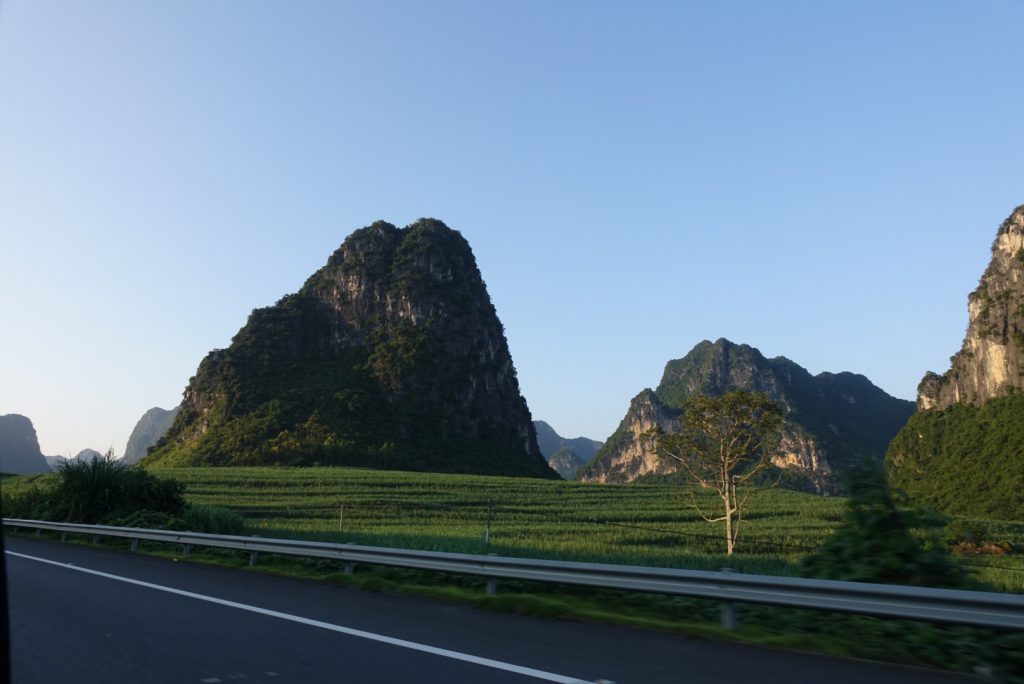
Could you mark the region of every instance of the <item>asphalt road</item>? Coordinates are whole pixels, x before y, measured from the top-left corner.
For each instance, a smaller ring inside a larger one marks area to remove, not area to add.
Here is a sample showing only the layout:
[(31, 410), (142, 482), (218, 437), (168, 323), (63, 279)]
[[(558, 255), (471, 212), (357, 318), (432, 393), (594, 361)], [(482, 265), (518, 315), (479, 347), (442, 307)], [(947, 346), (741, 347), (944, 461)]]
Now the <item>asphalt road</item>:
[(913, 684), (966, 682), (971, 679), (930, 671), (770, 650), (603, 625), (538, 619), (486, 612), (462, 605), (399, 595), (370, 593), (312, 582), (40, 540), (8, 537), (6, 558), (9, 589), (13, 680), (17, 684), (68, 682), (113, 684), (151, 682), (272, 684), (324, 682), (457, 683), (593, 682), (603, 680), (624, 684), (774, 682), (828, 684)]

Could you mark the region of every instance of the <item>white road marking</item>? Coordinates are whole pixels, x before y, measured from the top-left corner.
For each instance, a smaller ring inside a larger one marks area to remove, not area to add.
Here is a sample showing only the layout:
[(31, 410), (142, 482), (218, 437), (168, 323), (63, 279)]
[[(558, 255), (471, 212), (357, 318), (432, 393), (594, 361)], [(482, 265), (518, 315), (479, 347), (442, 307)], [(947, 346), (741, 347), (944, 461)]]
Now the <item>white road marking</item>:
[[(588, 684), (584, 680), (495, 660), (364, 631), (245, 604), (94, 570), (65, 563), (14, 552), (7, 550), (6, 554), (130, 584), (194, 599), (293, 622), (417, 651), (561, 684)], [(221, 681), (215, 679), (202, 682)]]

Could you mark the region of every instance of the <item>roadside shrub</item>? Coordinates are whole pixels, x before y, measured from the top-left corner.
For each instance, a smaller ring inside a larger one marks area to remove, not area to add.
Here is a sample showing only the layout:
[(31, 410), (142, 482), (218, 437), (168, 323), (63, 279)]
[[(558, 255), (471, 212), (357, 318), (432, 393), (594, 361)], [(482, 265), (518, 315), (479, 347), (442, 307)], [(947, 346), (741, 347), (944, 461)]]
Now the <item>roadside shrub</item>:
[(922, 519), (898, 507), (891, 492), (884, 471), (864, 464), (851, 475), (850, 496), (842, 523), (815, 554), (804, 559), (801, 569), (805, 576), (851, 581), (949, 587), (963, 585), (963, 572), (950, 561), (945, 545), (940, 542), (927, 548), (913, 536), (910, 528), (921, 525)]
[(246, 533), (246, 524), (243, 516), (229, 508), (207, 505), (192, 505), (186, 510), (183, 521), (186, 530), (212, 534), (226, 534), (241, 535)]
[(90, 462), (64, 463), (58, 469), (52, 486), (45, 490), (46, 506), (42, 511), (41, 501), (36, 501), (38, 516), (45, 519), (88, 524), (104, 523), (142, 511), (149, 511), (179, 517), (185, 512), (184, 485), (177, 481), (158, 478), (144, 470), (107, 459), (97, 459)]

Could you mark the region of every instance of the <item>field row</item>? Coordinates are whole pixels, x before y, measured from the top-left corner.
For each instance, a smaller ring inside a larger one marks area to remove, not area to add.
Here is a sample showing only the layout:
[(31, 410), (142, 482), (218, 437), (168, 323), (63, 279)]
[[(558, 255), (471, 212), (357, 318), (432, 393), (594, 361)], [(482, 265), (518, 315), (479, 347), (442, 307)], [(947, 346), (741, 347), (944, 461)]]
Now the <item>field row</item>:
[[(152, 472), (184, 482), (189, 502), (230, 507), (244, 515), (254, 533), (271, 536), (469, 553), (482, 553), (714, 570), (727, 567), (750, 573), (795, 574), (800, 559), (814, 551), (841, 521), (846, 500), (775, 489), (753, 492), (744, 516), (736, 555), (725, 557), (724, 528), (701, 520), (693, 505), (713, 513), (717, 501), (712, 493), (687, 493), (668, 485), (608, 485), (517, 478), (419, 473), (347, 468), (161, 468)], [(1001, 556), (976, 556), (962, 559), (986, 582), (1010, 591), (1024, 591), (1024, 557), (1020, 554)], [(1024, 550), (1024, 524), (985, 521), (985, 528)], [(23, 477), (3, 481), (4, 489), (33, 486), (37, 478)]]

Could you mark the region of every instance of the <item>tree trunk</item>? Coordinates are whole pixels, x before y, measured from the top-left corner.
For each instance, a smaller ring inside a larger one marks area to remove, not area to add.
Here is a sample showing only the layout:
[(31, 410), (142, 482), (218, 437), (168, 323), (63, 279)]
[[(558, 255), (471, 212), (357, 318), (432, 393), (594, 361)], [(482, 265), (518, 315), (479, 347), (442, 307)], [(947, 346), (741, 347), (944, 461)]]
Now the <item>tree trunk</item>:
[(723, 498), (725, 505), (726, 541), (727, 539), (727, 555), (730, 556), (733, 554), (734, 541), (732, 516), (733, 512), (728, 491)]

